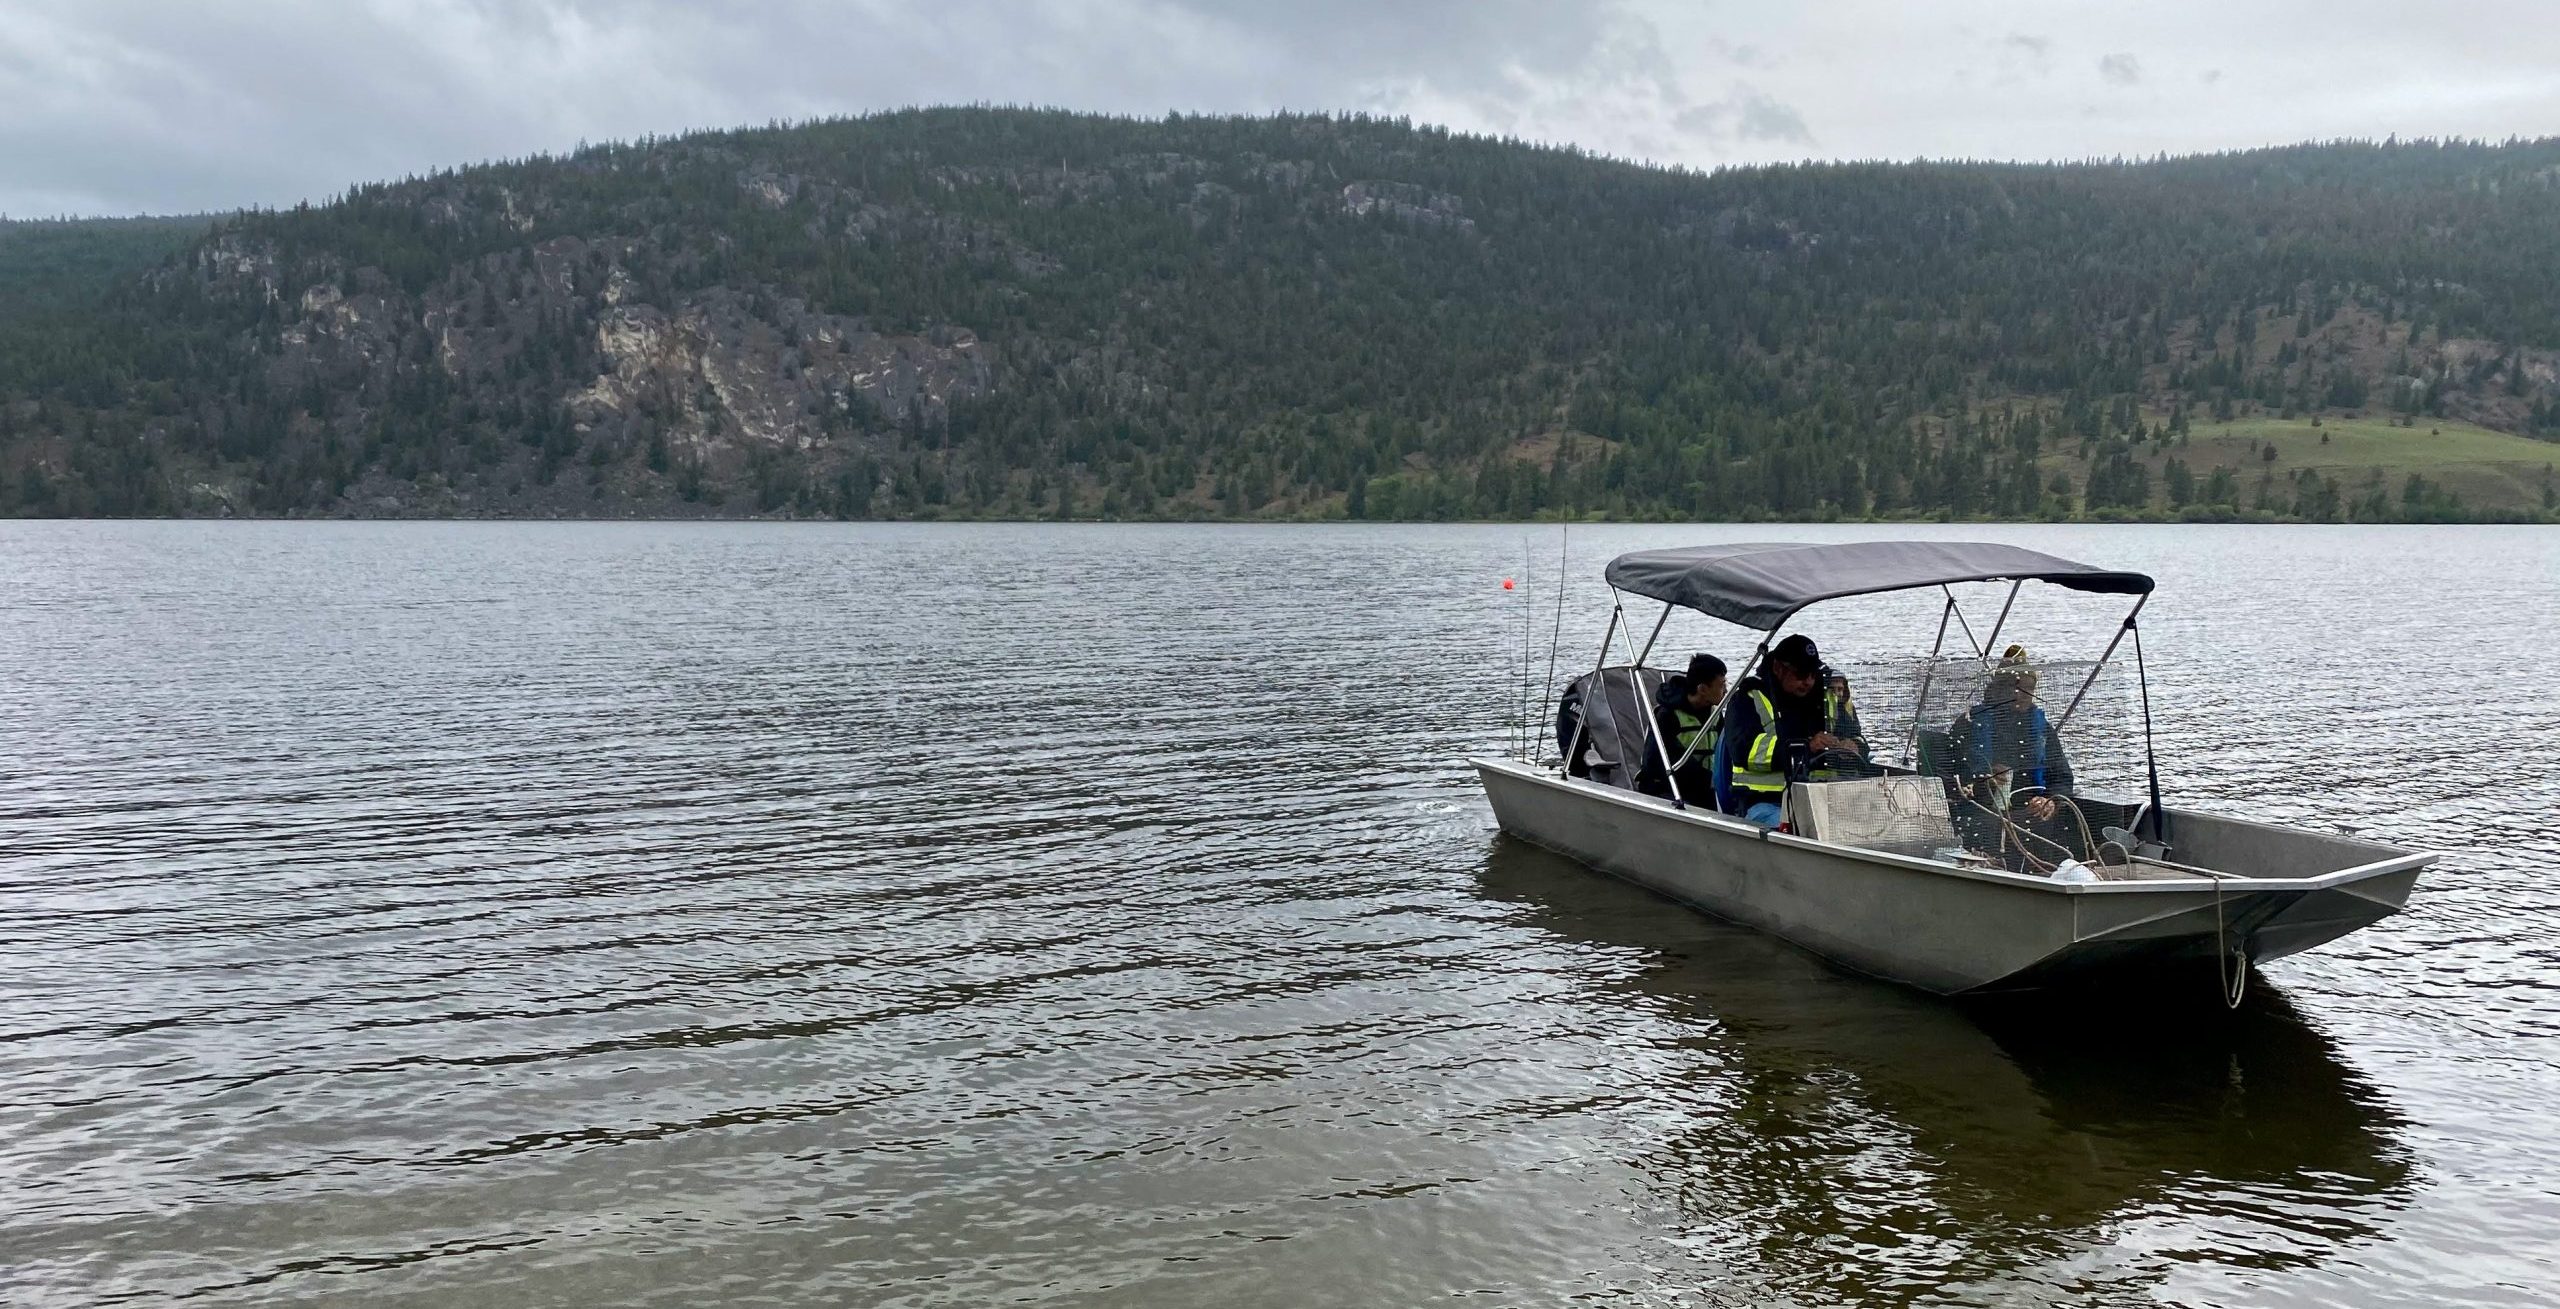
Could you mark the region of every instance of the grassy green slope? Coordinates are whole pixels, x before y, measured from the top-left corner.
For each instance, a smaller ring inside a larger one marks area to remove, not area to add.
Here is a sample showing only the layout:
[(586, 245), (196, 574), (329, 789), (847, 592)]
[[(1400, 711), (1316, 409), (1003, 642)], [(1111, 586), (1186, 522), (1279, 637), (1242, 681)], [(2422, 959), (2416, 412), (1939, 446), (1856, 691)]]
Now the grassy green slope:
[(2459, 422), (2423, 420), (2411, 427), (2399, 427), (2384, 419), (2327, 419), (2315, 428), (2308, 419), (2259, 418), (2198, 426), (2183, 457), (2200, 470), (2225, 463), (2245, 473), (2263, 465), (2262, 448), (2272, 442), (2278, 453), (2273, 465), (2287, 471), (2306, 467), (2354, 484), (2378, 469), (2396, 492), (2402, 479), (2413, 472), (2448, 486), (2469, 503), (2491, 511), (2539, 508), (2545, 476), (2560, 459), (2560, 443), (2532, 439)]
[[(2149, 455), (2146, 460), (2157, 473), (2172, 457), (2183, 460), (2200, 479), (2225, 466), (2246, 486), (2268, 470), (2283, 478), (2305, 470), (2336, 479), (2349, 493), (2369, 485), (2377, 472), (2390, 496), (2397, 498), (2412, 473), (2459, 496), (2464, 504), (2488, 516), (2529, 516), (2548, 508), (2543, 494), (2560, 462), (2560, 445), (2451, 420), (2422, 419), (2406, 428), (2386, 418), (2290, 418), (2260, 417), (2195, 425), (2187, 444)], [(2269, 444), (2276, 450), (2273, 461), (2263, 457)]]

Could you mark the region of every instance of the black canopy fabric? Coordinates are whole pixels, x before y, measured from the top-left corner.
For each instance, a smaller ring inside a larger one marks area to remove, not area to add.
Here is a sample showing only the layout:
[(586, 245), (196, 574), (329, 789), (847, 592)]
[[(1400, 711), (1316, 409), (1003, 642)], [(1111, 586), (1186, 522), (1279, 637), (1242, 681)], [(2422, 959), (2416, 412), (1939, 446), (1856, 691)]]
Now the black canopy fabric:
[(1614, 588), (1691, 608), (1751, 629), (1772, 630), (1805, 606), (1833, 598), (1972, 581), (2037, 580), (2087, 592), (2139, 595), (2152, 591), (2154, 580), (2145, 574), (2101, 569), (2003, 543), (1876, 541), (1838, 544), (1767, 543), (1714, 545), (1634, 552), (1617, 557), (1604, 572)]

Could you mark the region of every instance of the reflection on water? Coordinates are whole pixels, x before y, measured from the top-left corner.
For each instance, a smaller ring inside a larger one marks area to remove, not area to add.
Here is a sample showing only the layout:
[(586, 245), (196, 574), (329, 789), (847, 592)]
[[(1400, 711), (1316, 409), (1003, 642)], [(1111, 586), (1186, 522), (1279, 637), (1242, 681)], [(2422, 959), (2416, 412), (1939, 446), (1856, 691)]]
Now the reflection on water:
[[(1489, 894), (1519, 904), (1538, 928), (1633, 956), (1641, 965), (1612, 981), (1632, 1006), (1672, 1026), (1654, 1044), (1682, 1073), (1654, 1081), (1660, 1123), (1680, 1122), (1636, 1160), (1681, 1209), (1681, 1244), (1727, 1265), (1766, 1269), (1773, 1290), (1817, 1302), (1989, 1297), (2028, 1286), (2056, 1294), (2092, 1284), (2091, 1252), (2117, 1236), (2112, 1227), (2169, 1203), (2188, 1219), (2212, 1218), (2212, 1258), (2242, 1267), (2275, 1268), (2316, 1259), (2316, 1247), (2373, 1234), (2363, 1211), (2406, 1200), (2410, 1168), (2392, 1139), (2398, 1119), (2279, 993), (2264, 986), (2234, 1015), (2203, 994), (1949, 1004), (1848, 975), (1766, 937), (1676, 911), (1656, 897), (1509, 838), (1497, 838), (1483, 878)], [(2158, 1274), (2120, 1269), (2135, 1286)]]
[[(1963, 529), (2158, 573), (2145, 625), (2171, 799), (2445, 849), (2407, 916), (2266, 970), (2236, 1016), (2197, 986), (2055, 1008), (1963, 1008), (1840, 974), (1798, 952), (1497, 837), (1464, 755), (1498, 747), (1521, 698), (1523, 618), (1551, 616), (1515, 529), (0, 523), (0, 1303), (41, 1307), (122, 1303), (1111, 1305), (1508, 1303), (2535, 1304), (2560, 1284), (2560, 1040), (2560, 903), (2559, 778), (2526, 768), (2477, 785), (2478, 723), (2441, 710), (2435, 630), (2451, 610), (2499, 616), (2462, 634), (2466, 661), (2501, 672), (2498, 739), (2525, 760), (2560, 753), (2560, 536), (2498, 529)], [(1842, 659), (1925, 652), (1936, 609), (1826, 614), (1817, 634)], [(1617, 551), (1769, 529), (1576, 529), (1575, 577)], [(1596, 649), (1600, 615), (1588, 586), (1567, 611), (1566, 649)], [(1667, 648), (1744, 652), (1732, 631), (1675, 622)], [(2021, 602), (2017, 631), (2069, 620)]]

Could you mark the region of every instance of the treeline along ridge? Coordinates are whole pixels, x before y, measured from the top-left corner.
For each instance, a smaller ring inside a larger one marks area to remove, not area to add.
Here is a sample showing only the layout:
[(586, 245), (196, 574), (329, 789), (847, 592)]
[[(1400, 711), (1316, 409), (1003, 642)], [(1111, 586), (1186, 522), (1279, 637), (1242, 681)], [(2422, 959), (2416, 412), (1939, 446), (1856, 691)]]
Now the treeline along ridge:
[(2144, 162), (1845, 164), (1682, 172), (1358, 116), (1112, 118), (1004, 109), (945, 109), (653, 140), (356, 188), (331, 203), (208, 220), (196, 227), (0, 224), (0, 512), (27, 514), (1268, 518), (2292, 517), (2319, 520), (2552, 518), (2560, 426), (2560, 142), (2331, 144)]

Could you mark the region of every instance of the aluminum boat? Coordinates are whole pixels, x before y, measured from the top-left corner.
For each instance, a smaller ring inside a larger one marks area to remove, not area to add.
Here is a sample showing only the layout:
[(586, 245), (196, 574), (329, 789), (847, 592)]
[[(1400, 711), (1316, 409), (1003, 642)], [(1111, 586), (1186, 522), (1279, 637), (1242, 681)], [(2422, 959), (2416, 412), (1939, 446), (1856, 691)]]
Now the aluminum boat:
[[(1662, 672), (1645, 667), (1663, 621), (1625, 663), (1611, 664), (1612, 652), (1635, 643), (1625, 597), (1648, 598), (1756, 630), (1761, 640), (1734, 683), (1763, 663), (1781, 627), (1810, 604), (1893, 591), (1941, 589), (1947, 596), (1912, 722), (1927, 713), (1934, 681), (2000, 674), (1994, 644), (2024, 583), (2136, 599), (2059, 719), (2067, 730), (2097, 676), (2136, 627), (2153, 579), (1995, 543), (1893, 542), (1723, 545), (1622, 554), (1605, 570), (1613, 601), (1600, 665), (1569, 688), (1574, 731), (1552, 761), (1535, 745), (1518, 757), (1473, 760), (1503, 831), (1712, 914), (1773, 934), (1853, 970), (1941, 994), (1991, 993), (2179, 970), (2213, 976), (2235, 1005), (2253, 964), (2315, 947), (2398, 912), (2435, 853), (2161, 805), (2149, 734), (2147, 673), (2141, 741), (2149, 795), (2126, 798), (2086, 791), (2067, 797), (2077, 831), (2049, 841), (1977, 801), (1982, 783), (1919, 744), (1903, 758), (1828, 781), (1798, 763), (1782, 828), (1768, 829), (1727, 814), (1716, 796), (1649, 795), (1634, 789), (1645, 751), (1670, 775), (1678, 771), (1651, 710)], [(1947, 618), (1960, 617), (1955, 584), (2008, 582), (2000, 619), (1968, 655), (1946, 655)]]

